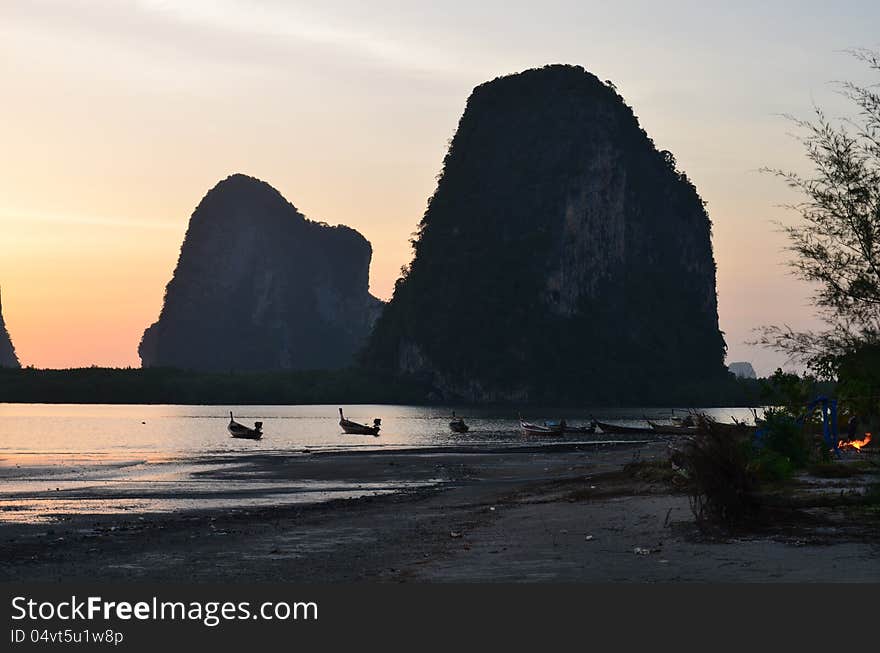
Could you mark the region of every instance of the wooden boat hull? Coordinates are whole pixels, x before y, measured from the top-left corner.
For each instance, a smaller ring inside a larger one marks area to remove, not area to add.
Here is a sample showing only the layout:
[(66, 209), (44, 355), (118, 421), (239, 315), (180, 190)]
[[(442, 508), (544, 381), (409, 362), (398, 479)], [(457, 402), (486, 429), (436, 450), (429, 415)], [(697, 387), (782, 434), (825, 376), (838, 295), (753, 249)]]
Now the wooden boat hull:
[(638, 427), (632, 427), (601, 422), (596, 422), (596, 424), (602, 433), (611, 434), (639, 434), (649, 432), (651, 431), (650, 425), (644, 428)]
[(760, 426), (750, 425), (742, 423), (714, 423), (712, 428), (726, 433), (732, 436), (746, 436), (753, 437)]
[(228, 427), (231, 437), (238, 439), (243, 439), (258, 440), (262, 438), (262, 432), (259, 430), (250, 428), (240, 424), (236, 423), (228, 425)]
[(256, 432), (258, 433), (246, 434), (241, 433), (239, 434), (232, 434), (231, 437), (237, 439), (260, 440), (262, 437), (262, 433)]
[(378, 436), (381, 427), (379, 419), (374, 420), (374, 426), (369, 426), (348, 420), (344, 416), (343, 411), (340, 407), (339, 412), (340, 419), (339, 424), (345, 434)]
[(682, 426), (658, 424), (649, 420), (647, 421), (653, 432), (664, 435), (693, 435), (699, 433), (699, 428), (695, 426)]
[(340, 421), (340, 426), (345, 434), (360, 435), (366, 435), (377, 436), (379, 433), (380, 427), (372, 427), (344, 420), (345, 421)]
[(562, 425), (553, 427), (534, 424), (522, 421), (521, 422), (521, 427), (524, 433), (531, 435), (561, 435), (564, 433)]
[(588, 427), (572, 427), (566, 426), (564, 430), (564, 434), (581, 434), (585, 435), (590, 434), (594, 434), (596, 431), (596, 425), (592, 425)]
[(702, 434), (712, 431), (728, 434), (731, 436), (753, 436), (757, 427), (739, 423), (727, 423), (713, 422), (706, 424), (702, 423), (694, 426), (683, 426), (658, 424), (651, 421), (647, 420), (653, 431), (658, 434), (665, 435), (675, 435), (688, 436)]
[(530, 423), (521, 420), (521, 427), (523, 431), (529, 434), (540, 435), (583, 435), (594, 434), (596, 431), (596, 425), (577, 427), (566, 424), (564, 420), (548, 424), (546, 423), (542, 425)]
[(233, 438), (240, 439), (258, 440), (262, 438), (262, 422), (256, 422), (254, 428), (248, 427), (235, 421), (232, 411), (229, 412), (230, 420), (227, 426), (228, 431)]

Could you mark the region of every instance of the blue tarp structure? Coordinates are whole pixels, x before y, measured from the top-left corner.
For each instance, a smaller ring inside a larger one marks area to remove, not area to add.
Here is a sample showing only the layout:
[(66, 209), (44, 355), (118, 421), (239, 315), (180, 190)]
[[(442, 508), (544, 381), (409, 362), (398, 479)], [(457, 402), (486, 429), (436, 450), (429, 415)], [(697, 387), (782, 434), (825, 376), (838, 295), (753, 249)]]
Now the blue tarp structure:
[[(807, 405), (807, 410), (796, 421), (799, 426), (802, 426), (807, 417), (812, 414), (817, 407), (821, 407), (823, 422), (823, 437), (828, 449), (839, 455), (838, 410), (838, 404), (837, 400), (823, 396), (819, 396)], [(766, 427), (756, 430), (755, 437), (755, 443), (758, 448), (763, 447), (763, 441), (767, 434)]]

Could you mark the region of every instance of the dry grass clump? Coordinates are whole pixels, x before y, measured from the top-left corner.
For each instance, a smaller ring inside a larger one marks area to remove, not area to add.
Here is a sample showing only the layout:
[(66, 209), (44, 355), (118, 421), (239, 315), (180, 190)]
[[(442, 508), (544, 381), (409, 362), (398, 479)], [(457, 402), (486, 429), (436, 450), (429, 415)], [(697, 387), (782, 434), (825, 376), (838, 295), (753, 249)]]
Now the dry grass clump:
[(757, 496), (758, 480), (750, 465), (749, 438), (737, 435), (737, 430), (727, 425), (721, 425), (705, 415), (696, 415), (700, 432), (687, 440), (674, 452), (672, 462), (688, 476), (691, 506), (698, 523), (712, 522), (732, 525), (751, 519), (760, 508)]

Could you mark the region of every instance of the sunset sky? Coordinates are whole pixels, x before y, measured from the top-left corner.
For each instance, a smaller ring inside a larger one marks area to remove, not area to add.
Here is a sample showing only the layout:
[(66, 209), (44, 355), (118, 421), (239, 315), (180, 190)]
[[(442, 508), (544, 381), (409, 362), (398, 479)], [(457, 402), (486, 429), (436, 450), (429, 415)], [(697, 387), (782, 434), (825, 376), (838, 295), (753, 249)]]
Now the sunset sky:
[(357, 228), (373, 243), (372, 292), (387, 300), (400, 268), (411, 257), (408, 241), (435, 186), (442, 159), (472, 87), (496, 76), (556, 62), (578, 64), (616, 85), (659, 148), (671, 149), (706, 201), (713, 221), (721, 325), (729, 345), (729, 360), (751, 360), (762, 374), (783, 362), (780, 356), (745, 345), (754, 326), (771, 323), (813, 325), (805, 286), (786, 272), (784, 242), (771, 221), (796, 218), (776, 206), (793, 199), (782, 183), (756, 170), (765, 165), (805, 170), (803, 155), (781, 113), (808, 116), (813, 102), (837, 115), (847, 110), (830, 81), (878, 82), (842, 49), (880, 46), (880, 2), (819, 2), (487, 1), (405, 2), (338, 0), (306, 3), (277, 0), (3, 1), (0, 5), (0, 281), (5, 319), (23, 364), (44, 367), (140, 365), (136, 350), (143, 329), (156, 319), (191, 212), (208, 189), (230, 173), (241, 172), (267, 180), (310, 218)]

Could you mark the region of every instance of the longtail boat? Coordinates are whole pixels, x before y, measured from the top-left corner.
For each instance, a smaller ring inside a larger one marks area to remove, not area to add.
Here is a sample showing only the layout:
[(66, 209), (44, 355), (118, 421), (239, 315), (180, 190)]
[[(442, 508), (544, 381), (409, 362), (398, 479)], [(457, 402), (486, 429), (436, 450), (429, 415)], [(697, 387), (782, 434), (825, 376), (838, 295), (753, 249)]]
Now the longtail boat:
[(700, 429), (696, 426), (674, 425), (669, 425), (659, 424), (647, 419), (646, 420), (653, 432), (665, 435), (690, 435), (698, 433)]
[(449, 426), (452, 431), (458, 433), (465, 433), (469, 431), (469, 427), (460, 416), (458, 418), (453, 410), (452, 417), (452, 421), (449, 422)]
[(543, 425), (530, 423), (525, 421), (520, 416), (520, 424), (524, 433), (532, 435), (562, 435), (565, 430), (565, 423), (563, 422), (549, 424), (545, 422)]
[(244, 439), (258, 440), (262, 438), (262, 422), (255, 422), (254, 428), (248, 427), (234, 420), (232, 411), (230, 411), (230, 421), (227, 428), (233, 438)]
[(650, 426), (644, 427), (635, 427), (613, 424), (597, 421), (596, 424), (603, 433), (610, 434), (632, 434), (649, 432), (651, 430)]
[(564, 434), (594, 434), (596, 431), (596, 423), (592, 422), (589, 426), (571, 426), (566, 424), (564, 427)]
[(342, 408), (339, 408), (340, 419), (339, 424), (345, 434), (349, 434), (378, 436), (382, 419), (378, 418), (374, 419), (373, 426), (369, 426), (348, 420), (344, 416)]

